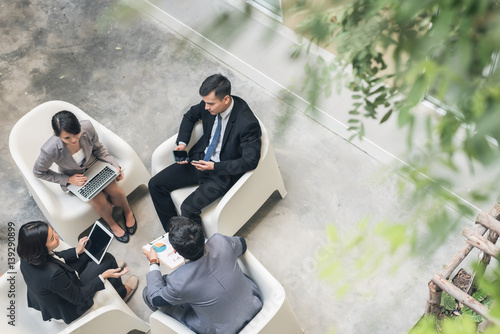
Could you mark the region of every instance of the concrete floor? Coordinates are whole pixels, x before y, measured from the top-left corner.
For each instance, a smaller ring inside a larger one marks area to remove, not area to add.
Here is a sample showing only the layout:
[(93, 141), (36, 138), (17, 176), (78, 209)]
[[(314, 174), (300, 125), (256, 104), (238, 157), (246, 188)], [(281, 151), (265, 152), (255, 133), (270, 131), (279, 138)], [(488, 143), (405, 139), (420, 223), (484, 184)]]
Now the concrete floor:
[[(3, 189), (0, 193), (0, 273), (7, 270), (6, 223), (12, 220), (18, 228), (25, 222), (44, 218), (28, 191), (9, 153), (8, 140), (10, 130), (19, 118), (37, 105), (49, 100), (60, 99), (76, 105), (128, 142), (149, 169), (152, 151), (163, 141), (176, 132), (182, 115), (189, 106), (199, 102), (198, 87), (205, 77), (216, 72), (224, 73), (232, 80), (234, 94), (244, 98), (267, 127), (288, 193), (283, 200), (274, 194), (257, 213), (237, 234), (247, 238), (249, 249), (284, 286), (291, 303), (306, 333), (406, 333), (422, 315), (427, 295), (427, 283), (433, 273), (438, 271), (463, 243), (458, 232), (434, 253), (406, 258), (403, 251), (395, 254), (384, 253), (379, 266), (363, 275), (355, 261), (366, 258), (365, 250), (375, 253), (385, 249), (374, 231), (375, 222), (382, 221), (405, 222), (411, 218), (425, 230), (424, 223), (404, 199), (409, 189), (400, 193), (398, 184), (413, 187), (379, 162), (326, 127), (300, 112), (256, 81), (187, 40), (156, 19), (134, 11), (118, 11), (127, 20), (117, 21), (115, 1), (22, 0), (0, 2), (0, 113), (0, 183)], [(139, 247), (163, 232), (147, 191), (140, 188), (128, 198), (139, 222), (138, 232), (127, 245), (114, 242), (110, 250), (117, 258), (126, 259), (131, 271), (140, 277), (140, 289), (144, 288), (148, 265)], [(351, 288), (344, 297), (338, 297), (339, 285), (320, 278), (319, 268), (340, 256)], [(135, 312), (146, 321), (150, 313), (138, 293), (128, 303)], [(348, 251), (341, 247), (358, 234), (366, 236), (358, 246)], [(327, 233), (328, 226), (335, 226), (340, 236), (338, 243), (330, 244)], [(371, 218), (365, 227), (357, 224), (365, 217)], [(458, 221), (465, 224), (467, 220), (457, 217)]]

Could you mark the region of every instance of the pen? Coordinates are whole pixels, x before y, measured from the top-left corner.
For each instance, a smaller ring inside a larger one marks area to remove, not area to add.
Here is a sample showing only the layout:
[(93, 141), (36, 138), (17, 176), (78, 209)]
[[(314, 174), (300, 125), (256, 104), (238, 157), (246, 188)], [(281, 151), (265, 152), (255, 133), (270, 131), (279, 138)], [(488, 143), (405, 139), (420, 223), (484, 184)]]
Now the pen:
[(160, 240), (166, 236), (168, 234), (165, 234), (161, 236), (154, 240), (148, 243), (151, 245), (152, 245), (159, 240)]

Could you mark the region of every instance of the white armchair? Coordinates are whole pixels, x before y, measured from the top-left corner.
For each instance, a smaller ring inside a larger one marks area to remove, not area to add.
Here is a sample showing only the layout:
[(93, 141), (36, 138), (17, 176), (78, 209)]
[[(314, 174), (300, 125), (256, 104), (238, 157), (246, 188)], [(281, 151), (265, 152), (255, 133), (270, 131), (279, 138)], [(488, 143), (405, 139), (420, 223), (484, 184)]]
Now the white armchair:
[[(268, 133), (263, 124), (259, 121), (262, 132), (262, 139), (261, 156), (257, 168), (244, 174), (223, 197), (202, 210), (201, 217), (206, 238), (217, 232), (226, 235), (234, 235), (252, 216), (264, 203), (276, 189), (283, 199), (287, 194), (272, 147), (269, 141)], [(177, 134), (164, 141), (152, 154), (152, 174), (154, 175), (174, 162), (172, 151), (176, 145)], [(180, 213), (180, 207), (185, 198), (195, 190), (197, 185), (176, 190), (170, 193), (178, 213)], [(200, 122), (195, 125), (187, 150), (192, 147), (204, 133)]]
[[(34, 309), (28, 307), (27, 300), (27, 287), (20, 270), (20, 262), (17, 262), (14, 269), (9, 271), (0, 277), (0, 308), (13, 315), (12, 319), (8, 317), (0, 322), (0, 333), (19, 334), (37, 334), (42, 333), (46, 334), (59, 333), (90, 333), (97, 334), (120, 333), (127, 333), (135, 329), (144, 332), (149, 331), (149, 325), (135, 314), (122, 299), (111, 284), (106, 281), (104, 290), (98, 291), (94, 297), (94, 305), (83, 315), (68, 325), (61, 321), (43, 321), (41, 313)], [(58, 250), (66, 249), (70, 246), (61, 241)], [(10, 312), (7, 308), (14, 304), (14, 311)], [(7, 323), (15, 319), (15, 326)], [(12, 295), (8, 294), (12, 290)]]
[[(118, 183), (127, 196), (141, 184), (147, 185), (150, 175), (143, 163), (132, 148), (122, 139), (78, 108), (66, 102), (60, 101), (50, 101), (40, 105), (29, 112), (17, 122), (10, 133), (9, 144), (11, 155), (19, 168), (30, 193), (45, 216), (57, 232), (66, 242), (75, 245), (79, 235), (95, 221), (100, 218), (89, 203), (84, 203), (75, 196), (64, 193), (58, 184), (36, 178), (33, 173), (33, 166), (40, 153), (40, 148), (53, 133), (51, 126), (51, 118), (57, 111), (68, 110), (72, 112), (81, 120), (90, 120), (99, 135), (100, 140), (110, 153), (115, 157), (122, 167), (126, 169), (124, 178)], [(57, 171), (58, 167), (54, 164), (51, 168)]]
[[(287, 298), (283, 287), (263, 266), (248, 250), (245, 254), (237, 260), (244, 273), (255, 282), (260, 292), (263, 303), (262, 310), (239, 332), (242, 334), (250, 334), (259, 333), (269, 334), (282, 333), (293, 334), (304, 333), (291, 306)], [(175, 319), (158, 310), (151, 314), (150, 318), (151, 334), (193, 334), (193, 332), (183, 324)]]

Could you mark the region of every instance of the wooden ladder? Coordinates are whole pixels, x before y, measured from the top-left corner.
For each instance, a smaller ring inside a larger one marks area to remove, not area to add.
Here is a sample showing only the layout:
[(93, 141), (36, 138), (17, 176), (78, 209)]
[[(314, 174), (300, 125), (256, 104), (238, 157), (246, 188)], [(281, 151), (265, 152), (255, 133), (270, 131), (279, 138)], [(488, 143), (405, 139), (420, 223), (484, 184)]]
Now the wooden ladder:
[[(466, 227), (462, 233), (467, 239), (465, 246), (461, 249), (443, 269), (440, 274), (435, 274), (428, 285), (430, 294), (425, 309), (425, 315), (438, 315), (440, 306), (442, 291), (446, 292), (463, 304), (467, 306), (475, 312), (496, 325), (500, 325), (500, 321), (490, 316), (487, 308), (470, 295), (471, 290), (475, 285), (475, 277), (480, 276), (485, 272), (486, 268), (490, 261), (491, 257), (495, 257), (499, 254), (500, 250), (496, 245), (500, 232), (500, 210), (499, 197), (493, 209), (487, 214), (482, 212), (477, 215), (475, 222), (476, 224), (474, 228)], [(466, 293), (448, 281), (452, 273), (469, 254), (474, 247), (482, 251), (482, 255), (479, 268), (473, 276), (474, 280)], [(487, 231), (489, 236), (484, 237)]]

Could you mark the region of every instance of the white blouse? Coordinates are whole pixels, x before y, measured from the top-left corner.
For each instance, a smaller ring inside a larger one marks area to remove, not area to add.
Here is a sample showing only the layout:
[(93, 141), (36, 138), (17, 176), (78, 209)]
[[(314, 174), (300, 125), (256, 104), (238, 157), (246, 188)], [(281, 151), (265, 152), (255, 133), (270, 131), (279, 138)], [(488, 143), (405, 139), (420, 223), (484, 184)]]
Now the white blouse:
[(84, 154), (83, 149), (81, 149), (74, 154), (72, 156), (75, 161), (78, 165), (81, 165), (83, 162), (85, 158)]

